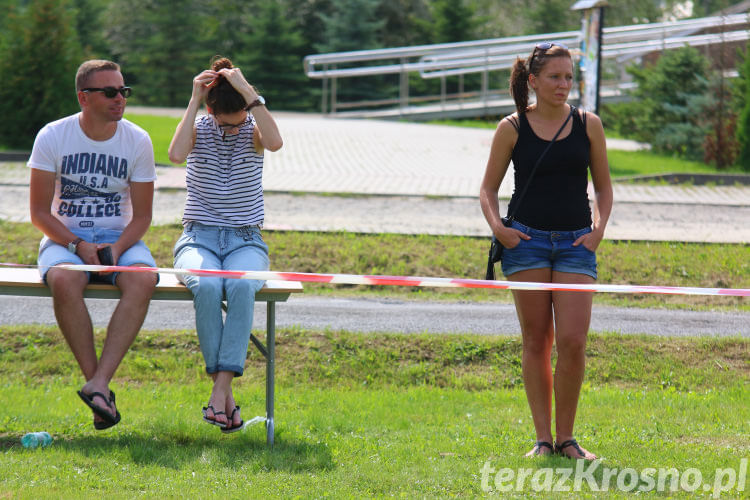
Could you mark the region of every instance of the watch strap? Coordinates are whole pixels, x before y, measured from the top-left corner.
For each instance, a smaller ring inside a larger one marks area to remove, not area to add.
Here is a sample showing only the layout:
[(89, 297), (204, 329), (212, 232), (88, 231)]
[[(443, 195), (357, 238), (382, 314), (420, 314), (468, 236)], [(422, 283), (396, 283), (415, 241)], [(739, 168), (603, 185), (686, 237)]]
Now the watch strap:
[(76, 253), (78, 244), (82, 241), (83, 241), (81, 237), (76, 237), (75, 239), (68, 244), (68, 250), (72, 253)]
[(249, 111), (255, 107), (259, 106), (260, 105), (265, 105), (265, 99), (261, 96), (259, 95), (256, 99), (246, 106), (245, 111)]

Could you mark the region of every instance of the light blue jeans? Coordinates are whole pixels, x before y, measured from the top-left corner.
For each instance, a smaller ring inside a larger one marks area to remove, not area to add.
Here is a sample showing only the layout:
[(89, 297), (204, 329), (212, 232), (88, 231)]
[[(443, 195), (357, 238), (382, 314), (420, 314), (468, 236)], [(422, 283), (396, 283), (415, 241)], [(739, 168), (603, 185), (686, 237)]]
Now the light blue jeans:
[[(187, 275), (180, 278), (193, 293), (197, 332), (207, 372), (211, 374), (221, 371), (232, 371), (238, 376), (243, 374), (253, 319), (255, 293), (262, 288), (264, 281)], [(181, 235), (174, 248), (174, 267), (182, 269), (264, 270), (269, 268), (268, 249), (257, 226), (233, 227), (204, 225), (196, 222), (187, 222)], [(227, 317), (223, 320), (221, 303), (225, 299), (227, 303)]]

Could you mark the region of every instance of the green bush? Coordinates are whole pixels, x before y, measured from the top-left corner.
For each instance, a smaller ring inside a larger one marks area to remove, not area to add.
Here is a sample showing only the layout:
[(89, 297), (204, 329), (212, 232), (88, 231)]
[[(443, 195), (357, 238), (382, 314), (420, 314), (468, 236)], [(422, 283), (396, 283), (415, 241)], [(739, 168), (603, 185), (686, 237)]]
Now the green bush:
[(695, 159), (702, 158), (701, 144), (706, 133), (706, 126), (702, 119), (702, 111), (708, 86), (708, 60), (695, 49), (687, 46), (679, 49), (664, 52), (654, 65), (643, 67), (631, 66), (628, 70), (638, 85), (633, 94), (635, 98), (633, 117), (637, 139), (651, 143), (656, 151), (675, 154)]
[[(750, 87), (747, 83), (750, 78), (750, 57), (747, 57), (748, 52), (746, 50), (743, 63), (739, 68), (740, 77), (738, 84), (738, 101), (742, 106), (737, 127), (737, 140), (739, 144), (740, 150), (738, 158), (738, 162), (746, 171), (750, 171)], [(750, 43), (747, 44), (750, 48)]]
[(46, 123), (78, 111), (74, 83), (76, 70), (81, 61), (81, 51), (75, 31), (72, 27), (74, 18), (66, 0), (31, 0), (26, 7), (9, 12), (8, 30), (1, 35), (0, 46), (0, 95), (0, 144), (12, 148), (30, 148), (39, 129)]

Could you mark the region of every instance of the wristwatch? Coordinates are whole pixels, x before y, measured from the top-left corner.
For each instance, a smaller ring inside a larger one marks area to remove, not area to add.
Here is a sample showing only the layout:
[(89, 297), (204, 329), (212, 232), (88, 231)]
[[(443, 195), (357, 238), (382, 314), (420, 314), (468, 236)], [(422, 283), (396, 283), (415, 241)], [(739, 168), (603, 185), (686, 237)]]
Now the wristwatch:
[(83, 242), (82, 238), (77, 237), (67, 245), (67, 248), (71, 253), (76, 254), (77, 248), (77, 246), (82, 240)]
[(246, 106), (245, 110), (248, 111), (257, 106), (266, 104), (266, 102), (263, 96), (258, 95), (256, 99), (252, 102)]

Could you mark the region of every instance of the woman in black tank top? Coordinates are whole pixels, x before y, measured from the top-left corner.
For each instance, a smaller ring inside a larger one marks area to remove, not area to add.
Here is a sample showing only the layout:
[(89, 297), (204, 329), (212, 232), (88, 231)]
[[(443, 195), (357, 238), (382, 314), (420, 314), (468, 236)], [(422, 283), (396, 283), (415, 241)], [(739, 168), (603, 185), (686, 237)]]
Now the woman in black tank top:
[[(562, 45), (546, 42), (537, 45), (527, 60), (517, 59), (511, 75), (511, 91), (518, 111), (500, 121), (496, 131), (480, 192), (481, 207), (494, 235), (504, 247), (502, 262), (503, 272), (510, 281), (592, 284), (596, 277), (596, 250), (603, 237), (613, 200), (604, 133), (600, 119), (592, 113), (576, 109), (566, 103), (573, 80), (573, 64), (569, 51)], [(557, 453), (573, 458), (592, 460), (597, 457), (579, 445), (573, 437), (574, 421), (585, 368), (585, 347), (592, 306), (593, 292), (551, 291), (512, 291), (523, 336), (522, 373), (536, 434), (536, 443), (527, 456)], [(508, 207), (513, 221), (504, 226), (499, 210), (498, 190), (512, 159), (514, 166), (515, 190)], [(589, 170), (595, 194), (592, 218), (587, 191)], [(551, 363), (552, 346), (556, 341), (558, 358), (553, 375)], [(536, 103), (528, 105), (529, 86), (536, 92)], [(551, 427), (553, 397), (555, 409), (555, 430), (554, 441)]]

